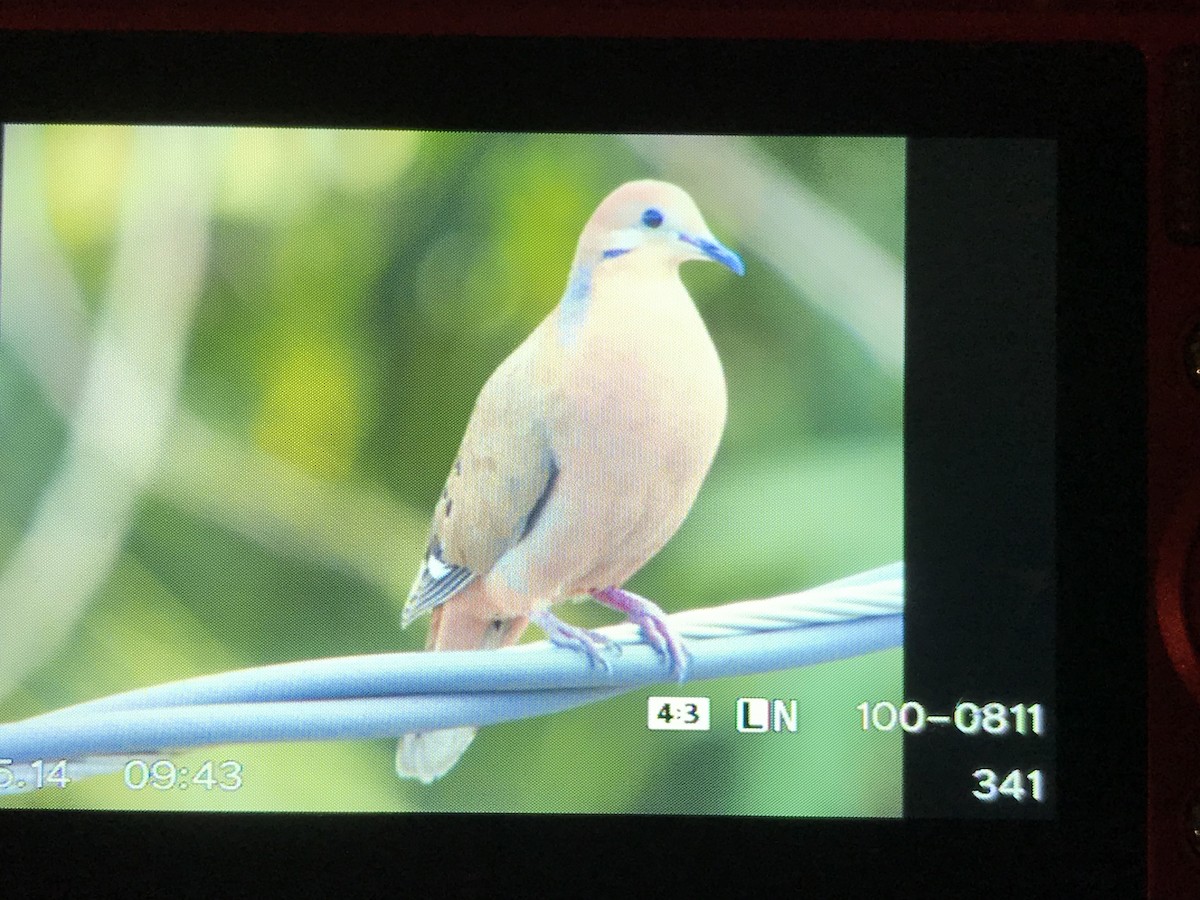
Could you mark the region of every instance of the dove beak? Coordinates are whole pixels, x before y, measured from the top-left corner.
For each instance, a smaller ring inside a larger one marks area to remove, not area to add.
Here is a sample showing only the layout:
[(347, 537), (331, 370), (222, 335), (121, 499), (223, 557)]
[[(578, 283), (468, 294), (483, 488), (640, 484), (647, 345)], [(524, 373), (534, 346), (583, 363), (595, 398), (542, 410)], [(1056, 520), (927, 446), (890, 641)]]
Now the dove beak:
[(694, 247), (705, 257), (724, 265), (737, 275), (742, 276), (745, 272), (745, 267), (740, 255), (711, 238), (694, 237), (685, 233), (679, 233), (680, 240)]

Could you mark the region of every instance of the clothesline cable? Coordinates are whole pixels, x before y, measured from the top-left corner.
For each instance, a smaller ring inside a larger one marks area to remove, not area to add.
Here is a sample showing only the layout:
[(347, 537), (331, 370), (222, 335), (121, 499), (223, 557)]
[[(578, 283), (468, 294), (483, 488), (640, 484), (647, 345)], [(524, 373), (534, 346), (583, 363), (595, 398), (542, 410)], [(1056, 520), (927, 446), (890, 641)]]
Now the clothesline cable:
[[(502, 650), (369, 655), (288, 663), (198, 677), (101, 698), (0, 726), (0, 758), (21, 761), (147, 753), (215, 744), (390, 737), (412, 731), (468, 724), (487, 725), (565, 710), (650, 685), (671, 682), (666, 661), (643, 641), (637, 628), (627, 624), (600, 629), (620, 650), (608, 652), (609, 669), (590, 663), (584, 654), (543, 641)], [(853, 657), (903, 643), (904, 573), (900, 562), (798, 593), (684, 612), (668, 617), (686, 644), (690, 659), (688, 682), (783, 670)]]

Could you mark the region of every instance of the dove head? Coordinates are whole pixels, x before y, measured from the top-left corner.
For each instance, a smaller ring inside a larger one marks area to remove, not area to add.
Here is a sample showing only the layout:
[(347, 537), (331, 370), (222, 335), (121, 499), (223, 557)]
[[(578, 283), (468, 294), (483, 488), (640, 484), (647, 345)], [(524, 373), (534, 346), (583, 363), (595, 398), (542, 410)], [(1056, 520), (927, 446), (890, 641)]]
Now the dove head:
[(603, 200), (585, 227), (580, 239), (575, 261), (576, 268), (591, 269), (607, 261), (633, 253), (674, 266), (690, 259), (707, 259), (721, 263), (737, 274), (744, 275), (744, 265), (739, 255), (722, 245), (710, 232), (692, 198), (680, 187), (661, 181), (643, 180), (623, 184)]

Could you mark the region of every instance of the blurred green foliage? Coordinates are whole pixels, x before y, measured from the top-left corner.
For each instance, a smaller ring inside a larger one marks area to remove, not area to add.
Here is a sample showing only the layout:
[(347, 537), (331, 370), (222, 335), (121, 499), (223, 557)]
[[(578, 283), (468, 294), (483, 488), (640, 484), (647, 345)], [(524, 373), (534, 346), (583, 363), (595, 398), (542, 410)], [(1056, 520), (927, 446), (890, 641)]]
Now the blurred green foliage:
[[(186, 343), (178, 407), (249, 455), (260, 454), (348, 495), (382, 502), (395, 526), (380, 534), (377, 517), (331, 522), (326, 555), (303, 552), (224, 516), (217, 492), (200, 505), (160, 482), (140, 498), (117, 560), (54, 655), (0, 702), (0, 720), (11, 720), (101, 695), (197, 674), (303, 658), (419, 649), (425, 624), (400, 632), (397, 612), (422, 551), (421, 535), (479, 388), (493, 369), (558, 301), (581, 227), (599, 200), (621, 181), (669, 175), (618, 137), (245, 129), (213, 144), (219, 154), (204, 272)], [(0, 802), (11, 805), (147, 808), (565, 811), (891, 816), (901, 812), (900, 736), (862, 733), (855, 704), (903, 697), (903, 656), (896, 650), (810, 668), (636, 693), (571, 712), (485, 729), (451, 775), (430, 788), (395, 779), (390, 741), (207, 748), (180, 755), (181, 765), (236, 757), (246, 765), (246, 786), (235, 794), (130, 792), (118, 774)], [(688, 184), (717, 236), (747, 259), (742, 280), (715, 266), (685, 266), (684, 275), (722, 355), (730, 389), (730, 416), (722, 449), (692, 514), (674, 540), (629, 585), (673, 611), (802, 589), (902, 557), (902, 385), (897, 373), (881, 371), (858, 341), (756, 253), (753, 230), (733, 210), (705, 205), (703, 184)], [(35, 214), (8, 197), (32, 197), (46, 206), (55, 246), (79, 288), (85, 322), (95, 324), (106, 306), (124, 205), (137, 201), (133, 128), (21, 126), (23, 137), (39, 145), (38, 171), (15, 171), (6, 157), (4, 228)], [(750, 141), (790, 178), (814, 192), (903, 266), (904, 140), (812, 137)], [(70, 427), (12, 339), (0, 327), (0, 568), (16, 546), (67, 451)], [(645, 696), (666, 691), (712, 696), (715, 725), (707, 734), (650, 733), (645, 728)], [(802, 715), (799, 735), (737, 735), (732, 726), (737, 696), (798, 698)], [(339, 533), (394, 558), (394, 583), (339, 559)], [(583, 603), (563, 612), (585, 626), (610, 623), (611, 612)], [(277, 490), (233, 463), (226, 475), (234, 490)], [(4, 293), (4, 315), (21, 305), (36, 319), (45, 297)], [(297, 494), (297, 521), (321, 517), (323, 509)], [(4, 255), (4, 271), (37, 262)], [(41, 189), (8, 191), (21, 178)]]

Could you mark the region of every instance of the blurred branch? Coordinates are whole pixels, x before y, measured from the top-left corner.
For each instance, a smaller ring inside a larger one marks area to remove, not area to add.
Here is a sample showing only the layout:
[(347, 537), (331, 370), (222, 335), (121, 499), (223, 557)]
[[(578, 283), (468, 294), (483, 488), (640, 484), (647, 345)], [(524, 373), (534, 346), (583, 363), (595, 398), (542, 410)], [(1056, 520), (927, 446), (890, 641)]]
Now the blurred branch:
[[(642, 638), (636, 627), (627, 624), (599, 630), (620, 647), (608, 670), (591, 665), (584, 654), (542, 642), (500, 650), (430, 653), (403, 653), (299, 662), (207, 676), (108, 697), (0, 727), (0, 756), (24, 764), (37, 759), (113, 757), (109, 770), (119, 769), (130, 756), (213, 744), (390, 737), (413, 731), (467, 725), (488, 725), (569, 709), (670, 679), (669, 665)], [(901, 562), (802, 592), (672, 615), (669, 621), (687, 643), (691, 681), (789, 669), (849, 658), (903, 643), (904, 574)]]
[[(766, 261), (810, 301), (854, 332), (881, 365), (898, 375), (903, 367), (904, 265), (875, 242), (842, 213), (799, 182), (744, 137), (629, 135), (625, 139), (636, 152), (653, 163), (668, 179), (686, 186), (703, 208), (723, 209), (736, 228), (745, 248)], [(713, 170), (724, 174), (719, 180), (711, 177)]]
[[(331, 485), (246, 444), (224, 436), (183, 409), (172, 409), (157, 435), (149, 434), (154, 460), (139, 476), (142, 488), (157, 492), (201, 515), (237, 530), (243, 537), (300, 558), (318, 559), (369, 580), (387, 592), (402, 595), (409, 586), (396, 580), (418, 563), (414, 549), (424, 545), (428, 521), (375, 492)], [(76, 407), (88, 376), (88, 326), (80, 289), (52, 237), (40, 183), (31, 177), (11, 180), (5, 185), (7, 208), (28, 210), (31, 214), (5, 233), (3, 341), (39, 383), (48, 401), (66, 421), (84, 410)], [(75, 622), (97, 578), (107, 571), (123, 530), (110, 527), (123, 519), (93, 517), (107, 529), (109, 548), (87, 566), (93, 576), (44, 608), (56, 610), (54, 634), (45, 634), (50, 648)], [(61, 547), (67, 535), (60, 524), (45, 520), (42, 533), (59, 538), (48, 543), (35, 560), (29, 547), (18, 571), (15, 557), (0, 578), (0, 612), (19, 601), (14, 580), (59, 567), (59, 556), (73, 557)], [(49, 486), (40, 511), (67, 513), (86, 488), (99, 496), (108, 483), (118, 487), (127, 480), (118, 474), (125, 461), (105, 455), (93, 459), (84, 485), (63, 485), (64, 497), (51, 500)], [(37, 172), (39, 167), (21, 157), (34, 151), (28, 135), (12, 129), (6, 149), (12, 171)], [(138, 399), (143, 387), (130, 387), (105, 398), (107, 413)], [(153, 318), (170, 296), (149, 286), (139, 298), (150, 308), (145, 319)], [(0, 659), (0, 697), (13, 686), (16, 656)], [(35, 630), (29, 621), (9, 615), (8, 641), (23, 640), (21, 628)], [(73, 537), (94, 548), (96, 541), (84, 539), (85, 522), (78, 522)], [(406, 553), (413, 554), (412, 566), (397, 565)], [(54, 484), (61, 485), (69, 472), (66, 464)], [(159, 365), (166, 365), (166, 348), (159, 347)], [(36, 520), (26, 537), (26, 545), (35, 539)], [(108, 425), (113, 432), (122, 420), (115, 417)], [(0, 653), (4, 652), (5, 635), (0, 633)], [(69, 596), (79, 601), (68, 608)]]
[[(58, 346), (45, 339), (56, 334), (79, 340), (86, 330), (58, 311), (53, 327), (30, 345), (48, 388), (74, 407), (68, 444), (61, 467), (44, 492), (28, 526), (0, 576), (0, 697), (43, 661), (72, 628), (91, 596), (106, 578), (121, 547), (136, 501), (153, 478), (171, 417), (192, 315), (208, 248), (207, 220), (213, 173), (203, 164), (197, 134), (173, 128), (138, 131), (117, 230), (117, 246), (106, 300), (89, 349)], [(65, 266), (48, 260), (49, 232), (43, 197), (23, 196), (23, 205), (43, 214), (5, 231), (6, 316), (18, 337), (45, 302), (37, 262), (47, 263), (47, 284), (61, 288), (71, 281)], [(15, 128), (4, 146), (12, 164), (30, 175), (5, 183), (6, 192), (36, 191), (38, 166), (24, 157), (36, 151), (39, 132)]]

